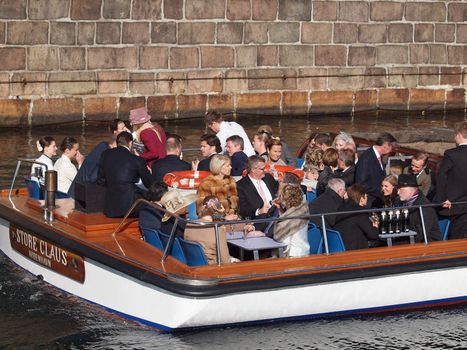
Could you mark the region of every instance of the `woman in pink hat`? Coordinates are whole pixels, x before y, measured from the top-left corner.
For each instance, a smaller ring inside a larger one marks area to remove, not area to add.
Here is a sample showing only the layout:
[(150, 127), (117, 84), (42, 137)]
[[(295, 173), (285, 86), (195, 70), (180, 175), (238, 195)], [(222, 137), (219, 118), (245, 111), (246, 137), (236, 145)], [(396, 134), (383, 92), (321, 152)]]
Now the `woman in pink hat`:
[(166, 157), (165, 143), (166, 145), (166, 136), (162, 127), (157, 123), (151, 123), (151, 117), (147, 112), (145, 107), (130, 110), (129, 120), (134, 132), (134, 136), (137, 141), (144, 144), (144, 152), (139, 155), (147, 161), (149, 167), (151, 167), (154, 160), (160, 159)]

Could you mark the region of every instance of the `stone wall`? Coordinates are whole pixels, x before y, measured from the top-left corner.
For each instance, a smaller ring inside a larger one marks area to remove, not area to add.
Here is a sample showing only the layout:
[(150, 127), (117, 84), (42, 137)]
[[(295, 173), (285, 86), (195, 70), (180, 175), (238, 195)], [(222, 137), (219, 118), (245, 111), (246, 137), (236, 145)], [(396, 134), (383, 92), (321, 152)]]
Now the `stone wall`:
[(380, 108), (385, 109), (416, 110), (429, 108), (442, 109), (462, 109), (466, 107), (467, 63), (467, 1), (371, 1), (253, 0), (0, 0), (0, 125), (44, 124), (75, 120), (102, 120), (119, 116), (124, 118), (131, 108), (146, 105), (154, 118), (166, 118), (199, 116), (212, 109), (228, 112), (256, 112), (288, 115), (345, 112)]

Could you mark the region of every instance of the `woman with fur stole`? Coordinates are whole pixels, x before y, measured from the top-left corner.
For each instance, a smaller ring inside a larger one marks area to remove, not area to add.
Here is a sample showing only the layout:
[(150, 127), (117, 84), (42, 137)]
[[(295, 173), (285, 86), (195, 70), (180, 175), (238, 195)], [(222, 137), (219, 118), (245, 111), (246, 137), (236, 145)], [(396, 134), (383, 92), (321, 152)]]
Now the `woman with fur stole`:
[(204, 199), (208, 196), (213, 196), (217, 197), (228, 215), (227, 218), (231, 220), (235, 219), (228, 214), (236, 214), (238, 210), (238, 197), (236, 183), (234, 179), (230, 174), (232, 169), (231, 165), (231, 161), (229, 157), (224, 155), (214, 155), (211, 161), (210, 166), (211, 175), (202, 180), (198, 188), (197, 207), (197, 212), (200, 213), (200, 210), (203, 204)]
[[(293, 257), (304, 256), (309, 254), (309, 246), (307, 234), (308, 230), (308, 219), (292, 219), (290, 220), (276, 221), (273, 228), (273, 236), (274, 240), (285, 243), (288, 245), (284, 253), (286, 256)], [(307, 202), (303, 197), (303, 193), (299, 185), (287, 185), (283, 187), (275, 204), (279, 207), (279, 218), (294, 217), (300, 217), (309, 215), (308, 206)]]

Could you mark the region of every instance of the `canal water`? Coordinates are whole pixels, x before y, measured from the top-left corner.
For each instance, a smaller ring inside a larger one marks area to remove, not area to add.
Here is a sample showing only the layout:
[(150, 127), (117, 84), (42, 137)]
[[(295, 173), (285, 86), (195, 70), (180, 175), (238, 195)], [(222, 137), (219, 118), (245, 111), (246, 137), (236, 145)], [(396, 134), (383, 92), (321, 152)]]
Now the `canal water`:
[[(467, 307), (460, 307), (394, 314), (362, 316), (300, 322), (289, 322), (247, 327), (227, 327), (210, 330), (163, 334), (116, 316), (46, 284), (15, 265), (0, 253), (0, 349), (339, 349), (458, 349), (467, 347)], [(450, 130), (455, 122), (464, 119), (464, 112), (448, 115), (383, 116), (379, 115), (294, 118), (276, 118), (261, 116), (242, 116), (237, 119), (251, 137), (260, 124), (270, 124), (294, 151), (311, 132), (337, 132), (341, 130), (354, 134), (374, 136), (378, 131), (389, 131), (405, 142), (422, 141), (450, 141)], [(59, 143), (64, 136), (76, 136), (85, 155), (99, 142), (106, 139), (105, 125), (63, 125), (59, 127), (40, 127), (32, 129), (18, 129), (0, 130), (1, 155), (0, 162), (0, 187), (7, 188), (10, 183), (18, 157), (38, 157), (35, 142), (39, 136), (52, 135)], [(184, 148), (198, 148), (199, 138), (204, 132), (204, 126), (200, 120), (163, 122), (166, 131), (184, 135)], [(190, 151), (185, 153), (188, 160), (198, 157), (196, 152)], [(432, 288), (442, 288), (434, 280)], [(26, 166), (23, 175), (27, 172)]]

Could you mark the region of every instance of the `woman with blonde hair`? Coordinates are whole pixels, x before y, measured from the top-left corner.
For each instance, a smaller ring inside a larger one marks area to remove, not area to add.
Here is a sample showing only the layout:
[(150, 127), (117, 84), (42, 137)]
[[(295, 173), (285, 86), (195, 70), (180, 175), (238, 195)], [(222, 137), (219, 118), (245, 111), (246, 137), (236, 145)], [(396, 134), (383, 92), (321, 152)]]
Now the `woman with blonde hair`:
[[(238, 210), (238, 196), (236, 183), (231, 174), (232, 167), (230, 158), (228, 156), (215, 154), (212, 158), (210, 164), (210, 168), (211, 174), (204, 179), (199, 185), (197, 195), (197, 211), (200, 212), (204, 199), (209, 196), (213, 196), (217, 197), (222, 205), (225, 209), (227, 214), (236, 214)], [(228, 219), (233, 219), (233, 216), (227, 216)]]
[(321, 171), (322, 171), (324, 167), (323, 160), (324, 151), (320, 148), (315, 147), (317, 148), (307, 148), (306, 153), (304, 158), (305, 160), (303, 165), (302, 168), (304, 168), (308, 166), (312, 166), (316, 167)]
[(286, 165), (286, 163), (281, 159), (282, 151), (282, 143), (280, 139), (275, 137), (272, 137), (269, 141), (267, 145), (267, 156), (266, 165), (268, 165), (272, 167), (274, 165)]
[[(289, 166), (296, 167), (297, 165), (296, 158), (285, 141), (281, 139), (282, 145), (282, 149), (281, 158), (284, 163)], [(273, 128), (269, 125), (262, 125), (258, 127), (257, 132), (267, 134), (270, 138), (274, 136)], [(257, 154), (261, 156), (263, 155), (259, 154)], [(267, 141), (265, 144), (267, 145)], [(266, 157), (265, 160), (267, 160)]]
[(340, 150), (345, 148), (350, 145), (355, 146), (356, 146), (355, 142), (352, 137), (352, 136), (345, 132), (341, 131), (338, 135), (336, 135), (333, 141), (332, 146), (334, 148), (339, 151)]
[(374, 206), (379, 207), (384, 207), (386, 208), (393, 207), (395, 200), (397, 196), (397, 184), (398, 180), (397, 176), (393, 175), (387, 175), (382, 181), (381, 186), (381, 190), (383, 195), (383, 199), (374, 204)]
[[(304, 218), (302, 219), (295, 219), (279, 221), (276, 221), (273, 227), (273, 238), (277, 241), (286, 243), (287, 247), (285, 251), (286, 256), (291, 256), (289, 257), (309, 255), (309, 249), (310, 249), (307, 236), (308, 226), (309, 219)], [(309, 213), (307, 201), (303, 198), (303, 193), (300, 186), (288, 184), (284, 186), (280, 192), (276, 205), (278, 206), (280, 218), (307, 216)]]
[(263, 158), (266, 161), (268, 158), (268, 154), (266, 146), (268, 143), (272, 135), (269, 133), (262, 131), (263, 132), (259, 132), (254, 135), (252, 144), (256, 154)]

